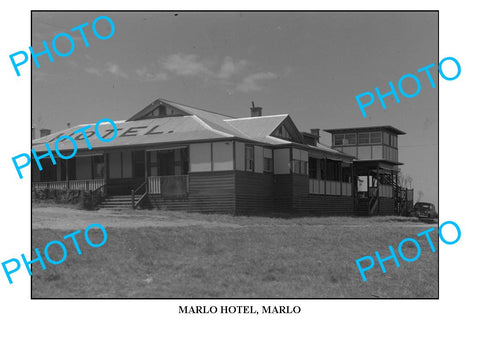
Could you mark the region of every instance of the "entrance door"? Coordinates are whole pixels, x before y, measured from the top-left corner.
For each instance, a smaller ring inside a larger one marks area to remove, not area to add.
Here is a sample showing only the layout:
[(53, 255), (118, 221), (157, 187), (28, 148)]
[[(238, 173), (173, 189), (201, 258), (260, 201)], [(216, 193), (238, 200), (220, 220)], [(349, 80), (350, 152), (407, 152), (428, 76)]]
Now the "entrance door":
[(131, 193), (131, 191), (139, 187), (145, 180), (145, 164), (144, 166), (145, 159), (141, 157), (144, 156), (144, 151), (132, 151), (128, 150), (126, 151), (113, 151), (108, 154), (108, 189), (109, 195), (127, 195)]
[(185, 196), (188, 192), (188, 175), (189, 165), (188, 148), (186, 147), (161, 150), (148, 151), (147, 154), (149, 190), (149, 193), (160, 194), (164, 197), (174, 197)]
[(133, 177), (137, 179), (145, 179), (145, 151), (141, 150), (143, 151), (134, 151), (133, 154)]

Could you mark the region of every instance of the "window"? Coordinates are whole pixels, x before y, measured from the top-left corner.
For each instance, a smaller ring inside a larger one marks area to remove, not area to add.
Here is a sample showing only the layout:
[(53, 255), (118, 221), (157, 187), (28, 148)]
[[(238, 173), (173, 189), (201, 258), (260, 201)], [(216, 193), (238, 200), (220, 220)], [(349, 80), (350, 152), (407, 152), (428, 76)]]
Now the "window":
[(264, 172), (266, 172), (271, 173), (273, 170), (273, 162), (272, 158), (269, 158), (265, 157), (264, 160)]
[(158, 162), (157, 158), (158, 152), (156, 151), (149, 151), (147, 154), (147, 163), (149, 167), (148, 168), (148, 176), (157, 176), (159, 175), (158, 170)]
[(344, 144), (347, 145), (355, 145), (356, 143), (356, 134), (347, 134), (345, 135)]
[(245, 170), (248, 171), (254, 171), (254, 149), (253, 145), (245, 145)]
[(281, 125), (276, 131), (274, 134), (274, 136), (279, 137), (283, 139), (292, 139), (291, 135), (285, 127), (286, 126)]
[(369, 144), (370, 142), (370, 133), (366, 132), (367, 133), (359, 133), (358, 136), (358, 143), (361, 144)]
[(319, 164), (320, 179), (325, 180), (326, 178), (326, 159), (320, 159)]
[(326, 165), (326, 180), (340, 181), (339, 180), (340, 178), (339, 177), (340, 171), (339, 171), (341, 163), (341, 162), (331, 160), (327, 160)]
[(295, 160), (294, 158), (293, 163), (293, 173), (300, 174), (300, 162), (302, 161), (298, 160)]
[(344, 135), (342, 134), (337, 134), (335, 135), (334, 136), (334, 145), (343, 145), (343, 139)]
[[(42, 158), (44, 159), (40, 159), (40, 165), (41, 163), (43, 169), (40, 173), (40, 180), (43, 181), (56, 181), (57, 179), (57, 168), (53, 164), (50, 158)], [(55, 161), (58, 162), (58, 159)]]
[(380, 144), (381, 142), (381, 132), (371, 132), (370, 135), (370, 143), (373, 144)]
[(317, 159), (313, 158), (309, 158), (308, 164), (309, 170), (308, 169), (309, 177), (309, 178), (313, 179), (317, 179), (318, 171), (318, 164)]
[(379, 144), (381, 143), (382, 133), (380, 132), (363, 132), (358, 134), (358, 144), (364, 144), (362, 145), (369, 144)]
[[(147, 176), (166, 176), (183, 175), (188, 174), (189, 168), (189, 153), (188, 148), (181, 148), (177, 149), (159, 150), (147, 151), (147, 162), (148, 166), (147, 171)], [(138, 166), (138, 170), (135, 170), (137, 175), (141, 177), (142, 169), (144, 173), (144, 168), (141, 164), (144, 160), (139, 151), (137, 158), (136, 156), (135, 158), (139, 162), (135, 162)]]
[(95, 155), (97, 156), (93, 156), (93, 178), (97, 179), (98, 178), (104, 178), (104, 159), (103, 155)]
[(66, 179), (67, 168), (66, 165), (67, 160), (63, 159), (59, 159), (58, 161), (60, 166), (60, 179), (61, 181), (65, 181)]
[(349, 167), (342, 167), (342, 176), (341, 181), (345, 183), (350, 183), (352, 182), (351, 173), (351, 168)]
[(263, 168), (264, 172), (268, 172), (269, 173), (273, 172), (273, 150), (268, 148), (263, 148), (264, 161), (264, 165)]
[(76, 158), (73, 158), (68, 160), (68, 170), (67, 168), (68, 176), (69, 180), (75, 180), (76, 178)]
[(356, 143), (356, 134), (354, 133), (352, 134), (338, 134), (334, 135), (334, 145), (338, 146), (339, 145), (355, 145)]
[(307, 175), (308, 169), (308, 163), (307, 161), (303, 161), (299, 159), (293, 159), (292, 161), (293, 165), (293, 169), (292, 169), (294, 174)]
[(300, 173), (306, 175), (307, 173), (308, 162), (306, 161), (301, 161), (300, 164)]
[(180, 158), (181, 156), (181, 169), (182, 175), (185, 175), (189, 173), (189, 167), (190, 163), (189, 150), (188, 148), (185, 148), (181, 149)]
[(148, 172), (148, 176), (167, 176), (174, 175), (174, 155), (173, 150), (161, 150), (157, 151), (153, 151), (149, 152), (149, 157), (148, 161), (149, 167)]
[(165, 116), (166, 114), (166, 107), (162, 105), (156, 108), (152, 111), (145, 115), (144, 118), (158, 117)]
[(390, 136), (387, 132), (383, 132), (383, 143), (386, 145), (390, 145)]

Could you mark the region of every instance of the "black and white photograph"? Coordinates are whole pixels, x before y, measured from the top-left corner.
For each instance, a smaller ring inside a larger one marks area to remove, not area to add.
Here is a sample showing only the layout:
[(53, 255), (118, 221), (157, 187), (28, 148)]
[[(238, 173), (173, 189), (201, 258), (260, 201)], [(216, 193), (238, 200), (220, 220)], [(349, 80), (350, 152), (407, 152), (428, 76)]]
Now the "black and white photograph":
[(477, 314), (470, 307), (478, 305), (478, 220), (475, 148), (479, 117), (475, 111), (480, 70), (477, 66), (476, 9), (460, 2), (323, 2), (299, 1), (293, 4), (266, 1), (165, 3), (140, 0), (134, 3), (85, 0), (81, 3), (28, 1), (2, 4), (4, 16), (0, 21), (3, 127), (0, 136), (1, 179), (0, 288), (2, 339), (207, 339), (211, 340), (280, 339), (469, 339), (474, 337)]
[(32, 263), (31, 299), (80, 298), (207, 299), (369, 299), (402, 298), (438, 299), (439, 293), (438, 221), (439, 201), (439, 114), (438, 109), (439, 11), (120, 11), (32, 11), (31, 73), (32, 101), (32, 168), (17, 170), (24, 175), (31, 170), (32, 230), (32, 260), (39, 250), (44, 262)]

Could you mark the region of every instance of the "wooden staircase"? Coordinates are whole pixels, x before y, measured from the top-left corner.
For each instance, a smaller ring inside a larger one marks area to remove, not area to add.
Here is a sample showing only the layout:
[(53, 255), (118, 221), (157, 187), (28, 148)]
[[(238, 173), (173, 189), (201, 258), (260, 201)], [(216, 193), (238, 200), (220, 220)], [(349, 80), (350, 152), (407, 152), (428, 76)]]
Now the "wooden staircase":
[[(97, 207), (101, 209), (119, 210), (122, 209), (132, 209), (132, 195), (115, 195), (111, 196), (107, 196), (103, 201), (99, 203)], [(143, 195), (135, 195), (135, 200), (137, 201)]]

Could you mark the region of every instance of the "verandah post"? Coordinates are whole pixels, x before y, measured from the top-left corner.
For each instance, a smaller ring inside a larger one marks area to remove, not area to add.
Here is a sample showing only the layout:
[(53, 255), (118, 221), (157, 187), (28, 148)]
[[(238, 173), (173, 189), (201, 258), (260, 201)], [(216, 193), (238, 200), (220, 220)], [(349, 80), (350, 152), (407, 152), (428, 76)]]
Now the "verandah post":
[(340, 161), (340, 167), (339, 171), (340, 179), (339, 177), (340, 181), (340, 196), (342, 196), (343, 186), (342, 169), (343, 165), (343, 161)]
[(145, 176), (145, 192), (148, 193), (148, 165), (147, 154), (147, 150), (144, 150), (144, 158), (145, 172), (144, 170)]
[(381, 213), (380, 212), (380, 202), (379, 198), (380, 184), (379, 177), (380, 179), (379, 169), (379, 165), (377, 162), (377, 172), (376, 176), (377, 178), (376, 183), (377, 181), (376, 197), (377, 195), (376, 199), (378, 203), (377, 204), (377, 214)]
[(67, 191), (70, 187), (69, 182), (69, 160), (67, 160), (69, 159), (65, 160), (66, 178), (67, 186)]
[(108, 166), (108, 160), (109, 160), (107, 152), (105, 152), (103, 153), (104, 163), (104, 195), (107, 196), (107, 184), (109, 167)]

